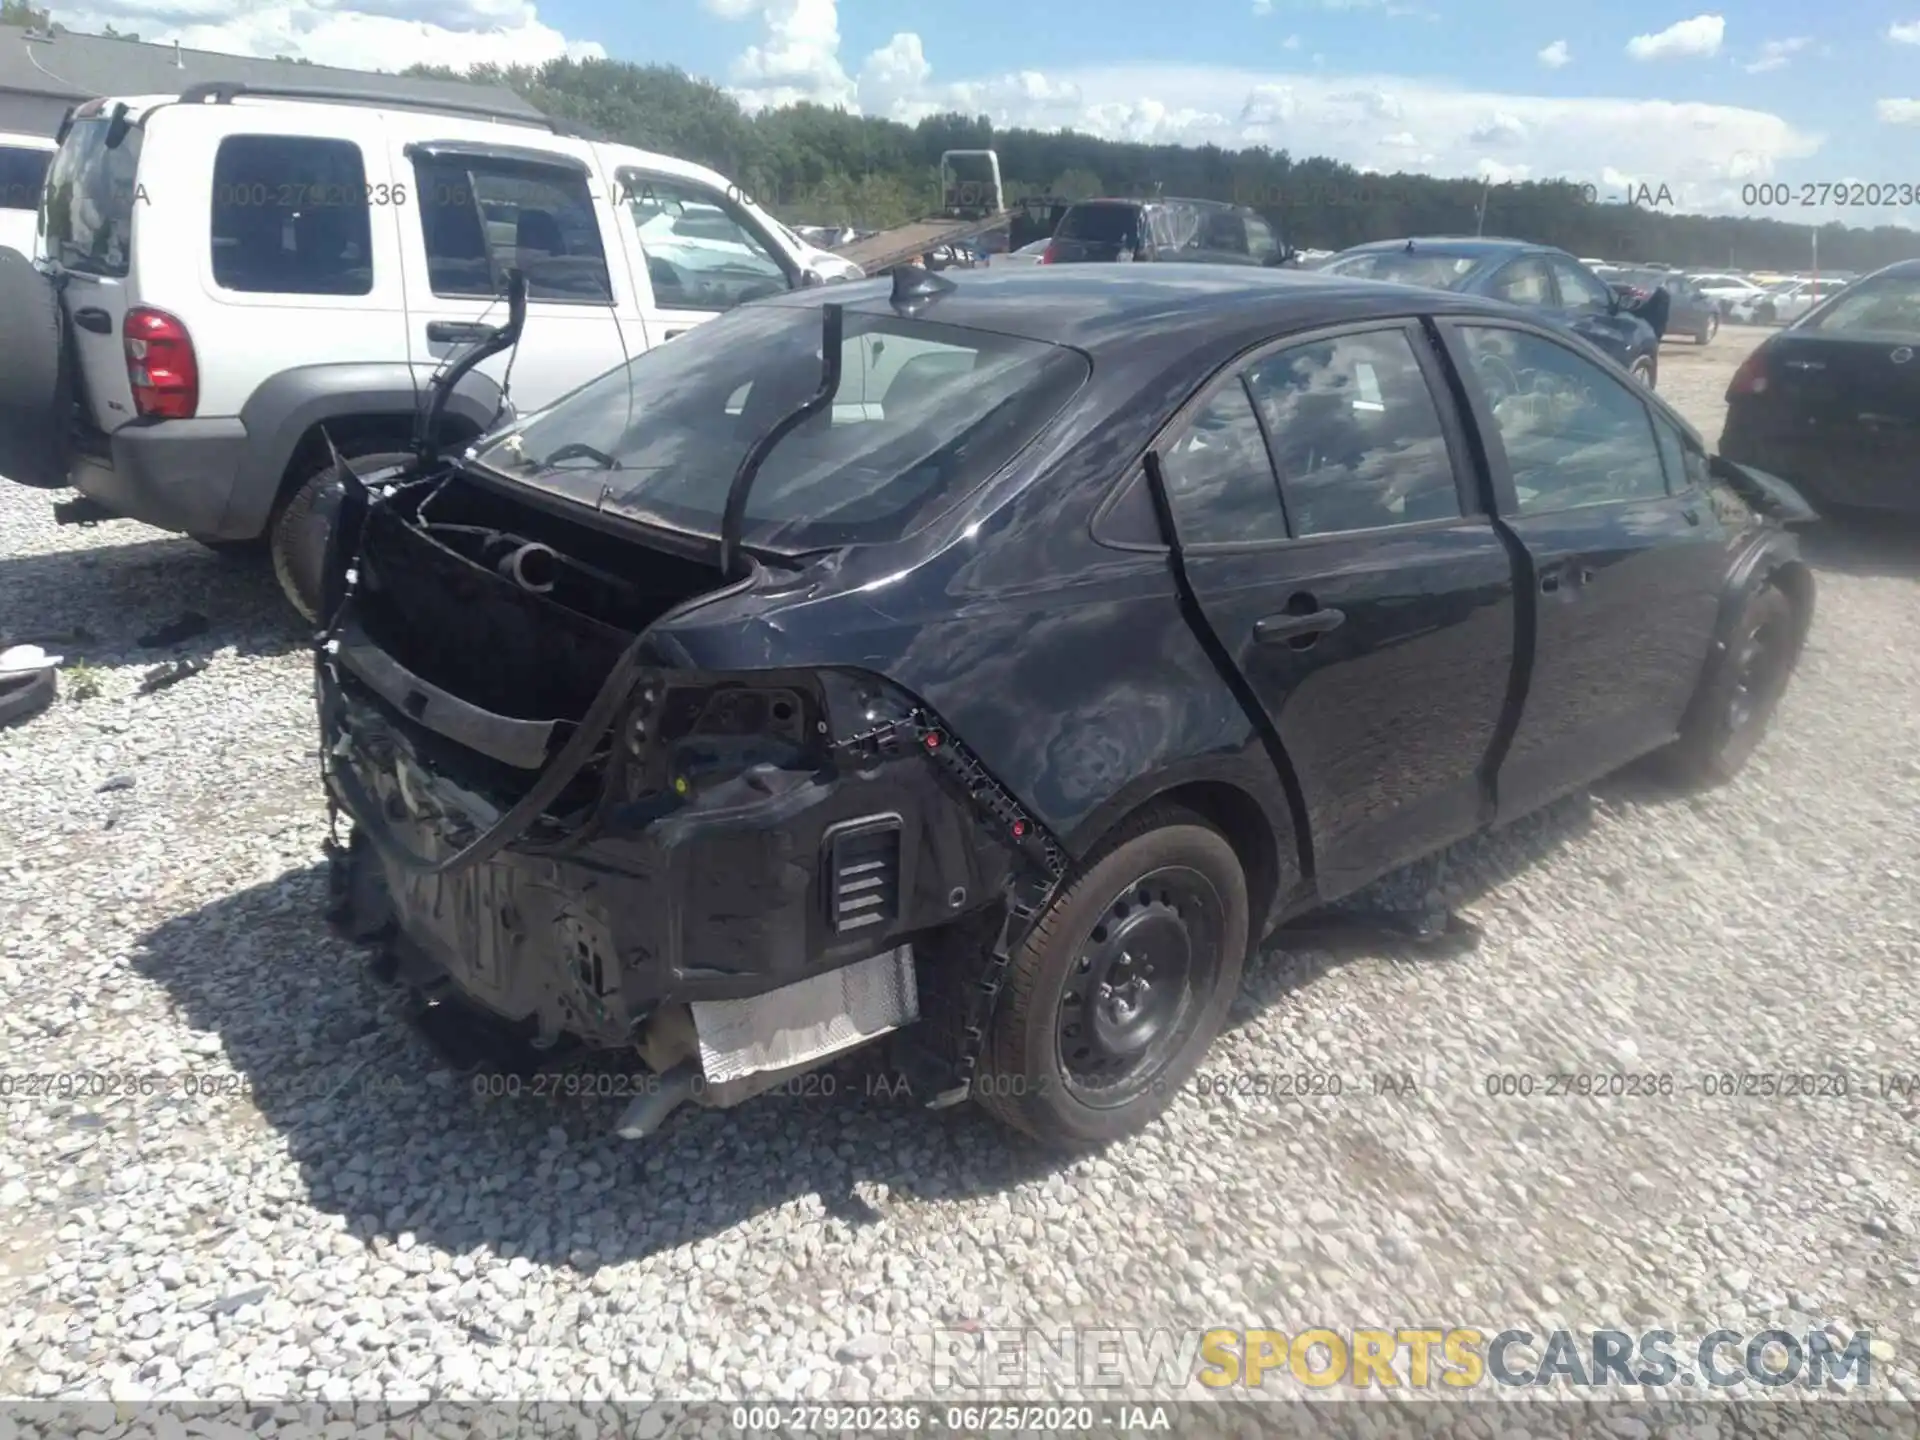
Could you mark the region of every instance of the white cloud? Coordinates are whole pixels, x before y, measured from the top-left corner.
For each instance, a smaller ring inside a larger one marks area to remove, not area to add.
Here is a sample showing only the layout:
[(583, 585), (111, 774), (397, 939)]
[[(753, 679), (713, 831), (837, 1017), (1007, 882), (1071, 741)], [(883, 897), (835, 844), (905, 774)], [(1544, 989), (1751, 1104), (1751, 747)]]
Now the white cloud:
[(243, 0), (86, 0), (78, 9), (56, 4), (57, 18), (76, 30), (97, 32), (107, 25), (150, 41), (233, 54), (260, 56), (289, 55), (325, 65), (397, 71), (416, 63), (439, 63), (463, 70), (480, 63), (539, 63), (559, 57), (605, 58), (605, 47), (595, 42), (571, 41), (539, 18), (535, 5), (525, 0), (354, 0), (350, 10), (336, 0), (269, 0), (264, 5)]
[(1887, 33), (1888, 38), (1897, 43), (1920, 45), (1920, 19), (1916, 21), (1892, 24)]
[(1477, 146), (1500, 144), (1510, 145), (1524, 141), (1527, 135), (1526, 125), (1512, 113), (1500, 112), (1492, 116), (1482, 124), (1474, 128), (1467, 137), (1469, 144)]
[(1301, 45), (1300, 35), (1290, 34), (1282, 41), (1282, 49), (1290, 51), (1297, 51)]
[(1677, 23), (1660, 32), (1635, 36), (1627, 44), (1626, 53), (1636, 60), (1654, 60), (1684, 57), (1705, 57), (1717, 54), (1724, 38), (1725, 20), (1721, 15), (1704, 14)]
[(1505, 184), (1526, 180), (1532, 176), (1532, 167), (1524, 164), (1514, 165), (1501, 162), (1488, 158), (1482, 158), (1475, 167), (1477, 175), (1493, 184)]
[(1758, 57), (1744, 67), (1748, 73), (1764, 73), (1781, 69), (1787, 66), (1792, 56), (1804, 50), (1812, 44), (1811, 37), (1797, 37), (1765, 42)]
[(1253, 0), (1252, 7), (1252, 14), (1257, 17), (1265, 17), (1271, 15), (1274, 7), (1274, 0)]
[(1903, 98), (1899, 99), (1882, 99), (1877, 102), (1876, 111), (1879, 120), (1886, 124), (1909, 125), (1920, 125), (1920, 99)]
[(1557, 39), (1541, 49), (1537, 55), (1538, 62), (1550, 69), (1558, 69), (1567, 65), (1571, 58), (1568, 43), (1563, 39)]

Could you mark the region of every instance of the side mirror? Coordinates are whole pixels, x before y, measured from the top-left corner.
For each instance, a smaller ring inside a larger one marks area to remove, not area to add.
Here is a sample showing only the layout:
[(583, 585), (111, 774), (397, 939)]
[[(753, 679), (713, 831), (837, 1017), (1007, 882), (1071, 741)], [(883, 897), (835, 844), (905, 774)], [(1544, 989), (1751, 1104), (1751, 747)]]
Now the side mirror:
[(823, 286), (828, 282), (822, 273), (816, 269), (810, 267), (803, 270), (799, 281), (801, 288), (815, 288)]

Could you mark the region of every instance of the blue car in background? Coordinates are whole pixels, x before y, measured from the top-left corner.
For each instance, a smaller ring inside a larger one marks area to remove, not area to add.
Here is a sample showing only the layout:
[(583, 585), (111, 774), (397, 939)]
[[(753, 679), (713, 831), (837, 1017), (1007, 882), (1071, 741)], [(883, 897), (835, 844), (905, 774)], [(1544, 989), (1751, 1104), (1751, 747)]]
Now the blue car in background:
[(1573, 330), (1650, 389), (1657, 383), (1659, 344), (1666, 327), (1672, 297), (1662, 288), (1636, 303), (1627, 301), (1572, 255), (1554, 248), (1510, 238), (1402, 238), (1369, 243), (1343, 251), (1319, 268), (1326, 272), (1485, 296), (1517, 305)]

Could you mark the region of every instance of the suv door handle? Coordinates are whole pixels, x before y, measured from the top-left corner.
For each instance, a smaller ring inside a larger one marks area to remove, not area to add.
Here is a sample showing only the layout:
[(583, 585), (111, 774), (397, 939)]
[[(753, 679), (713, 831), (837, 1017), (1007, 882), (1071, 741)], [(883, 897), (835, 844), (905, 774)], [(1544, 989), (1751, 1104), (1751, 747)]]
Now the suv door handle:
[(1253, 636), (1258, 644), (1275, 644), (1305, 638), (1309, 644), (1319, 635), (1333, 630), (1344, 622), (1344, 612), (1335, 608), (1324, 608), (1306, 613), (1285, 612), (1256, 621)]
[(1689, 526), (1697, 526), (1700, 522), (1700, 515), (1698, 509), (1691, 504), (1682, 509), (1682, 517)]
[(426, 335), (429, 343), (450, 343), (473, 342), (484, 340), (492, 333), (493, 327), (474, 322), (430, 321), (427, 326)]
[(112, 333), (112, 318), (104, 309), (96, 307), (85, 307), (75, 311), (73, 318), (76, 325), (93, 333), (106, 335)]

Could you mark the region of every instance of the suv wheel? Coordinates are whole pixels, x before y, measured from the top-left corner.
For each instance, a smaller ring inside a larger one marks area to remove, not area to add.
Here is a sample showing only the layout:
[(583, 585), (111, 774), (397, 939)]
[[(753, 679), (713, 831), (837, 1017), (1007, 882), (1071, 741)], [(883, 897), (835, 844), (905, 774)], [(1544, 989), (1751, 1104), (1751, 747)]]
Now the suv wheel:
[(1165, 1108), (1207, 1051), (1237, 993), (1249, 941), (1249, 900), (1244, 870), (1225, 836), (1188, 811), (1166, 806), (1132, 821), (1049, 907), (1013, 959), (1000, 1006), (991, 1024), (976, 1086), (977, 1099), (1000, 1120), (1050, 1145), (1079, 1148), (1136, 1133)]
[[(289, 602), (309, 623), (317, 620), (327, 529), (320, 503), (334, 480), (331, 459), (297, 481), (268, 524), (268, 538), (276, 579)], [(369, 440), (340, 446), (340, 453), (355, 474), (363, 477), (412, 462), (411, 453), (389, 449), (392, 440)]]
[(1656, 386), (1656, 370), (1653, 362), (1649, 357), (1641, 356), (1632, 362), (1629, 374), (1640, 384), (1650, 389)]

